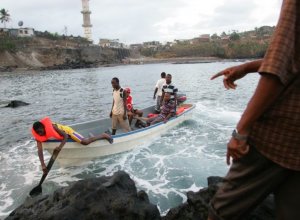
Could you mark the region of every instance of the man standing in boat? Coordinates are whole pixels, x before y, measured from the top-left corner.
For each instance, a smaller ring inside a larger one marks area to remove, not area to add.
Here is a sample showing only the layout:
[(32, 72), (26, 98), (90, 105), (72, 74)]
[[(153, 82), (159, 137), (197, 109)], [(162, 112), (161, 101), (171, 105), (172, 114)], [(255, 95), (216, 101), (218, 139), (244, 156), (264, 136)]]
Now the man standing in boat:
[(172, 82), (172, 76), (171, 74), (167, 74), (166, 78), (166, 82), (163, 86), (162, 89), (162, 93), (160, 106), (164, 105), (163, 104), (164, 97), (165, 93), (170, 93), (171, 97), (171, 100), (175, 101), (176, 106), (177, 104), (177, 94), (178, 90), (174, 84)]
[(126, 104), (127, 95), (125, 90), (120, 86), (118, 78), (114, 77), (111, 81), (111, 82), (113, 89), (113, 101), (112, 108), (110, 114), (111, 119), (112, 117), (112, 135), (115, 135), (118, 125), (119, 125), (127, 132), (131, 131), (129, 124), (127, 119)]
[[(161, 100), (162, 92), (162, 88), (163, 86), (166, 82), (166, 74), (167, 73), (163, 72), (161, 74), (161, 79), (158, 80), (156, 84), (153, 98), (155, 100), (156, 98), (156, 105), (155, 110), (158, 112), (160, 112)], [(156, 96), (157, 94), (157, 98)]]

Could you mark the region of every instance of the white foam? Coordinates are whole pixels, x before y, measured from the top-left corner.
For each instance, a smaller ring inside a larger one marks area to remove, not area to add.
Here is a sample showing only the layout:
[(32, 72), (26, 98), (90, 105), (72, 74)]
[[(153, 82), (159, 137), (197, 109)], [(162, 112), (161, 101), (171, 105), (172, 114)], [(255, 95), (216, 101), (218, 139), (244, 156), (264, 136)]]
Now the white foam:
[(220, 119), (223, 121), (228, 122), (233, 122), (233, 123), (238, 121), (241, 115), (241, 113), (242, 112), (229, 110), (222, 106), (208, 106), (202, 103), (203, 102), (197, 102), (196, 105), (197, 114), (207, 117), (211, 120), (214, 121)]
[[(86, 176), (97, 176), (110, 175), (119, 170), (125, 170), (136, 183), (137, 188), (145, 190), (150, 196), (150, 198), (158, 198), (158, 204), (161, 197), (168, 200), (171, 194), (180, 197), (182, 201), (186, 201), (186, 191), (198, 191), (201, 187), (192, 176), (198, 173), (200, 168), (205, 170), (205, 168), (201, 167), (202, 161), (196, 164), (185, 164), (191, 160), (196, 161), (198, 157), (209, 162), (205, 162), (210, 165), (210, 160), (216, 162), (225, 160), (213, 151), (208, 151), (207, 146), (212, 141), (219, 142), (226, 139), (225, 133), (230, 130), (235, 122), (240, 116), (240, 112), (231, 111), (221, 107), (212, 108), (204, 103), (199, 102), (196, 107), (194, 121), (191, 125), (187, 124), (180, 125), (148, 143), (128, 152), (97, 159), (86, 163), (79, 167), (60, 168), (57, 163), (54, 165), (45, 182), (42, 187), (53, 186), (53, 182), (56, 186), (67, 186), (69, 182), (75, 181), (83, 178)], [(5, 164), (7, 168), (15, 170), (15, 175), (22, 178), (24, 188), (30, 188), (37, 184), (42, 174), (35, 144), (33, 140), (26, 140), (11, 147), (7, 153), (0, 153), (0, 165)], [(0, 199), (5, 201), (5, 208), (0, 208), (0, 216), (5, 215), (12, 210), (5, 210), (14, 204), (14, 200), (11, 196), (13, 189), (8, 186), (3, 189)], [(211, 132), (216, 130), (221, 134), (217, 136), (221, 140), (209, 140)], [(180, 187), (172, 184), (173, 181), (186, 181), (190, 181)], [(159, 207), (161, 212), (165, 213), (169, 207)], [(45, 161), (49, 160), (50, 155), (45, 152)], [(199, 166), (198, 170), (192, 166)], [(183, 171), (177, 173), (177, 169)]]
[(13, 199), (11, 196), (12, 192), (12, 190), (9, 190), (6, 184), (2, 183), (1, 182), (0, 189), (0, 199), (1, 197), (0, 205), (1, 203), (0, 210), (0, 220), (3, 216), (3, 218), (8, 215), (11, 211), (12, 210), (6, 210), (11, 206), (12, 206), (14, 200)]
[(197, 186), (194, 182), (189, 188), (185, 189), (184, 188), (184, 192), (189, 192), (190, 191), (197, 192), (204, 187), (200, 186)]

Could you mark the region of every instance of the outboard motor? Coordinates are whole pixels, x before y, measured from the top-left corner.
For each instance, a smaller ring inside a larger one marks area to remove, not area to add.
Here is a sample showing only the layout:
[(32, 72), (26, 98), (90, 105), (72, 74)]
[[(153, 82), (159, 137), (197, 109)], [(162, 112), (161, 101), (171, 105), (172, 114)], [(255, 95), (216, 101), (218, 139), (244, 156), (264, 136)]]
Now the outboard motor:
[(187, 98), (186, 94), (182, 94), (181, 92), (181, 94), (177, 94), (177, 103), (178, 105), (181, 104), (187, 100)]

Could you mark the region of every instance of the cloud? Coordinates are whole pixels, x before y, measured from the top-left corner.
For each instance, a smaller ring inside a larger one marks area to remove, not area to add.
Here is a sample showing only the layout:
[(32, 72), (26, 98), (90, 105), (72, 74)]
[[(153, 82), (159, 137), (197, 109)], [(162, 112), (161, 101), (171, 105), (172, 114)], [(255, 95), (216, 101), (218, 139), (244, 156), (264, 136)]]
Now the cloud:
[[(90, 3), (93, 39), (96, 43), (101, 38), (119, 38), (121, 42), (129, 43), (133, 43), (153, 40), (170, 41), (174, 39), (189, 38), (195, 37), (202, 33), (211, 33), (232, 30), (232, 29), (245, 30), (256, 26), (269, 25), (275, 25), (277, 20), (282, 0), (267, 0), (263, 1), (257, 0), (248, 1), (230, 0), (212, 0), (208, 1), (200, 0), (132, 0), (91, 0)], [(9, 10), (13, 21), (7, 27), (17, 27), (18, 20), (24, 21), (24, 26), (35, 28), (37, 30), (63, 33), (64, 26), (68, 26), (68, 33), (70, 34), (83, 36), (81, 8), (81, 0), (29, 0), (23, 1), (1, 0), (1, 7)]]

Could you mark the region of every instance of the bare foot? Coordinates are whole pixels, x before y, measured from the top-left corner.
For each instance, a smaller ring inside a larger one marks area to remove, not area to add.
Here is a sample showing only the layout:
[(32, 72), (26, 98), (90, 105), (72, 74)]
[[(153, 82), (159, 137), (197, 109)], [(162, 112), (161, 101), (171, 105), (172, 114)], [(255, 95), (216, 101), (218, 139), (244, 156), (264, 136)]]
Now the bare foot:
[(111, 135), (104, 133), (103, 135), (106, 140), (111, 144), (113, 143), (113, 139)]

